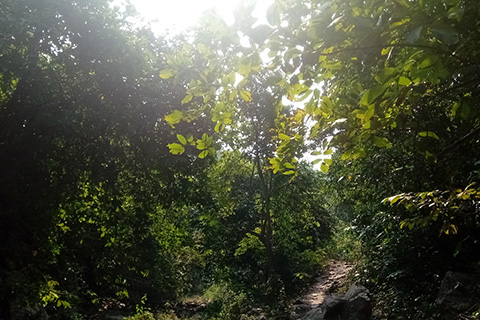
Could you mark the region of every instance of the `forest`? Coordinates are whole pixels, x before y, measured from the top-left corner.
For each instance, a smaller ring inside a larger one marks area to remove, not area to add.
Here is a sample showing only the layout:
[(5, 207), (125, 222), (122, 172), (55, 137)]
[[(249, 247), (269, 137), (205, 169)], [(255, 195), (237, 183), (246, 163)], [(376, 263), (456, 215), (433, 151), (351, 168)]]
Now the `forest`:
[[(180, 33), (155, 34), (147, 24), (141, 24), (133, 6), (117, 7), (108, 0), (0, 0), (0, 320), (59, 320), (122, 319), (129, 320), (414, 319), (480, 319), (480, 106), (480, 33), (480, 5), (474, 0), (274, 0), (269, 7), (264, 20), (253, 17), (254, 0), (237, 4), (234, 24), (228, 25), (214, 10), (207, 10), (196, 25)], [(291, 308), (333, 261), (347, 262), (352, 268), (344, 285), (363, 286), (372, 304), (366, 316), (295, 315)]]

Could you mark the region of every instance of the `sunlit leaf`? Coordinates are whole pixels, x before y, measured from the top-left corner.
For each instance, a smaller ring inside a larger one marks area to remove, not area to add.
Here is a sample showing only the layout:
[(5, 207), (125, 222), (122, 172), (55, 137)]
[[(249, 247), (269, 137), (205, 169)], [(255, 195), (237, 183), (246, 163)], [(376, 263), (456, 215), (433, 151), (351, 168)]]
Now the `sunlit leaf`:
[(250, 92), (246, 90), (242, 90), (241, 89), (240, 94), (243, 100), (248, 101), (246, 102), (250, 102), (252, 101), (252, 97)]
[(406, 77), (402, 76), (400, 76), (398, 81), (399, 85), (405, 86), (409, 86), (411, 84), (411, 80)]
[(296, 167), (294, 165), (288, 162), (284, 164), (284, 167), (289, 169), (293, 169)]
[(382, 55), (386, 55), (390, 52), (392, 48), (390, 47), (382, 49), (381, 53)]
[(392, 206), (405, 195), (401, 194), (398, 194), (391, 197), (386, 198), (382, 200), (382, 203), (387, 204), (385, 203), (389, 202), (391, 206)]
[(329, 167), (324, 161), (320, 166), (321, 171), (324, 173), (328, 173), (329, 169)]
[(422, 137), (429, 137), (439, 140), (439, 138), (437, 134), (431, 131), (422, 131), (424, 132), (419, 132), (418, 135)]
[(171, 153), (175, 155), (180, 155), (184, 153), (185, 149), (183, 145), (176, 143), (172, 143), (167, 145), (170, 150), (170, 154)]
[(173, 127), (175, 127), (172, 125), (179, 123), (180, 121), (183, 117), (183, 113), (181, 111), (175, 110), (169, 115), (165, 116), (165, 119), (168, 124)]
[(167, 69), (160, 71), (159, 76), (163, 79), (168, 79), (175, 75), (175, 70), (171, 69)]
[(186, 145), (187, 143), (187, 141), (183, 135), (179, 134), (177, 134), (177, 138), (180, 142), (182, 145)]
[(187, 94), (183, 100), (180, 102), (183, 104), (187, 103), (191, 101), (193, 97), (193, 95), (189, 94)]

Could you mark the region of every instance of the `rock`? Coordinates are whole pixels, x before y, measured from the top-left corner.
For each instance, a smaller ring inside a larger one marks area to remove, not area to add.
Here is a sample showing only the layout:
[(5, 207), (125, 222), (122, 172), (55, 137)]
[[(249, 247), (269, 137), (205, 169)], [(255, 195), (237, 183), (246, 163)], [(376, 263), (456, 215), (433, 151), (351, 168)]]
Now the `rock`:
[(128, 318), (128, 317), (132, 315), (131, 313), (114, 310), (113, 311), (107, 310), (108, 311), (103, 311), (101, 314), (101, 319), (110, 320), (124, 320)]
[(341, 320), (367, 320), (371, 318), (372, 312), (372, 302), (369, 295), (368, 289), (362, 286), (354, 284), (349, 289), (346, 293), (343, 298), (346, 302), (342, 312)]
[(368, 289), (363, 286), (357, 284), (353, 284), (348, 290), (345, 294), (343, 298), (346, 300), (350, 300), (355, 298), (359, 296), (370, 299), (368, 295), (369, 293)]
[(436, 303), (441, 309), (462, 312), (467, 310), (475, 304), (479, 300), (480, 280), (480, 274), (471, 274), (448, 271), (442, 281), (438, 298), (437, 297)]
[(343, 296), (336, 294), (334, 294), (327, 296), (321, 306), (312, 310), (305, 315), (301, 320), (366, 320), (370, 319), (372, 312), (372, 305), (368, 290), (362, 286), (354, 284), (349, 289)]
[(257, 316), (257, 317), (263, 314), (263, 309), (261, 308), (252, 308), (247, 314), (250, 316)]
[(310, 305), (306, 304), (295, 304), (293, 310), (296, 314), (304, 314), (308, 312), (312, 307)]
[(343, 309), (346, 302), (344, 298), (341, 295), (337, 294), (331, 294), (325, 298), (321, 306), (319, 307), (323, 309), (324, 317), (326, 319), (338, 319), (338, 315), (341, 314), (342, 310)]
[(323, 320), (324, 318), (324, 313), (322, 308), (320, 307), (313, 309), (307, 313), (300, 319), (305, 320)]

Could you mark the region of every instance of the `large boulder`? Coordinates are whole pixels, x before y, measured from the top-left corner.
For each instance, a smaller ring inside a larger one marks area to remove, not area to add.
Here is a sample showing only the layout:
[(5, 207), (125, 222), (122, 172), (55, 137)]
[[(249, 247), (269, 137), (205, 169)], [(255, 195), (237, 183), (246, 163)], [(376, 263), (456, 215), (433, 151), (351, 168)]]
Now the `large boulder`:
[(472, 274), (448, 271), (442, 281), (438, 298), (437, 297), (436, 304), (443, 310), (449, 310), (458, 313), (465, 311), (472, 307), (477, 302), (480, 297), (480, 274)]
[(362, 286), (354, 284), (349, 289), (344, 296), (345, 304), (342, 310), (341, 319), (344, 320), (367, 320), (371, 318), (372, 312), (372, 302), (369, 295), (368, 289)]
[(354, 284), (349, 289), (343, 296), (339, 295), (333, 295), (327, 296), (322, 304), (317, 308), (310, 310), (301, 320), (366, 320), (370, 319), (372, 311), (372, 303), (369, 294), (368, 289), (362, 286)]

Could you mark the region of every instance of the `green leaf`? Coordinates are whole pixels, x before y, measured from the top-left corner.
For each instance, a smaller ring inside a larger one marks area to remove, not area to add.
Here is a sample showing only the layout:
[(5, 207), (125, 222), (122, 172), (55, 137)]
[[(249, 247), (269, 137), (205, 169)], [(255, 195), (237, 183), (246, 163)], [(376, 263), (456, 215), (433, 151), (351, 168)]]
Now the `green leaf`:
[(373, 138), (373, 142), (375, 145), (376, 146), (380, 148), (384, 148), (388, 146), (389, 144), (389, 143), (388, 139), (382, 137), (374, 136)]
[(432, 28), (432, 32), (435, 37), (439, 40), (447, 45), (454, 45), (458, 43), (459, 41), (459, 33), (456, 31), (450, 28), (444, 27), (440, 28)]
[(433, 59), (429, 57), (428, 57), (422, 61), (419, 65), (418, 67), (421, 69), (423, 69), (427, 68), (431, 66), (435, 63), (434, 59)]
[(290, 169), (295, 169), (295, 166), (292, 164), (288, 162), (286, 163), (285, 163), (284, 167)]
[(289, 170), (284, 172), (283, 171), (283, 175), (291, 175), (295, 173), (295, 171), (293, 170)]
[(361, 158), (366, 156), (366, 153), (364, 149), (360, 148), (355, 148), (353, 152), (352, 153), (352, 158), (354, 159)]
[(234, 85), (236, 80), (236, 74), (235, 72), (231, 72), (229, 75), (229, 83), (230, 85)]
[(180, 102), (183, 104), (185, 104), (191, 101), (193, 97), (193, 95), (189, 94), (187, 94), (183, 100)]
[(341, 156), (341, 158), (342, 162), (343, 160), (347, 160), (351, 158), (352, 156), (352, 151), (350, 150), (348, 150), (344, 152)]
[(367, 90), (363, 95), (361, 99), (361, 103), (367, 106), (371, 105), (378, 98), (384, 93), (387, 87), (387, 84), (379, 84), (381, 85), (376, 85)]
[(329, 169), (329, 167), (324, 161), (320, 166), (321, 171), (324, 173), (328, 173)]
[(177, 134), (177, 138), (180, 142), (182, 145), (186, 145), (187, 143), (187, 141), (183, 135), (179, 134)]
[(273, 168), (273, 172), (274, 174), (277, 173), (280, 169), (280, 167), (281, 163), (278, 158), (270, 158), (269, 161), (271, 165), (272, 170)]
[(370, 105), (365, 113), (364, 119), (365, 121), (369, 121), (373, 116), (375, 112), (375, 107), (374, 105)]
[(384, 204), (386, 204), (388, 201), (392, 207), (396, 202), (402, 198), (403, 198), (404, 194), (399, 194), (383, 199), (382, 202)]
[(251, 32), (250, 36), (257, 44), (261, 44), (264, 43), (272, 31), (271, 27), (267, 25), (258, 25), (258, 26), (254, 28)]
[(265, 84), (269, 86), (273, 86), (277, 85), (280, 81), (284, 79), (283, 77), (271, 76), (272, 77), (268, 77), (265, 83)]
[(203, 150), (199, 155), (198, 157), (202, 159), (206, 157), (208, 154), (208, 150)]
[(169, 115), (165, 116), (165, 119), (168, 124), (173, 127), (175, 127), (172, 125), (179, 123), (180, 121), (183, 117), (183, 113), (181, 111), (175, 110)]
[(281, 21), (281, 9), (279, 5), (275, 2), (267, 9), (267, 15), (266, 15), (268, 23), (273, 26), (275, 26), (280, 25)]
[(429, 137), (439, 140), (439, 138), (437, 134), (431, 131), (424, 131), (422, 132), (418, 132), (419, 136), (424, 137)]
[(402, 76), (400, 76), (398, 81), (399, 85), (406, 86), (410, 85), (412, 81), (406, 77)]
[(202, 137), (202, 139), (198, 139), (197, 142), (197, 149), (202, 150), (204, 150), (208, 148), (212, 145), (213, 141), (213, 138), (208, 136), (207, 134), (203, 134)]
[(278, 133), (280, 134), (278, 135), (281, 140), (285, 141), (289, 141), (290, 139), (291, 138), (287, 135), (282, 133)]
[(424, 27), (420, 26), (415, 28), (407, 35), (406, 39), (406, 43), (411, 44), (412, 44), (416, 43), (419, 38), (423, 28)]
[(247, 57), (244, 57), (237, 66), (237, 71), (239, 74), (244, 76), (246, 78), (244, 79), (245, 81), (247, 76), (248, 76), (252, 69), (252, 62), (251, 58)]
[(172, 143), (167, 145), (170, 150), (170, 154), (171, 153), (175, 155), (180, 155), (184, 153), (185, 149), (183, 145), (176, 143)]
[(465, 12), (465, 9), (461, 7), (457, 6), (458, 7), (453, 7), (448, 10), (448, 15), (446, 16), (450, 19), (453, 19), (458, 21), (459, 22), (460, 22)]
[(246, 102), (250, 102), (252, 101), (252, 97), (250, 92), (246, 90), (242, 90), (241, 89), (240, 94), (243, 100), (248, 101)]
[(223, 132), (223, 130), (225, 126), (223, 123), (217, 122), (219, 123), (216, 123), (214, 130), (215, 132), (220, 133), (222, 130)]
[(167, 69), (160, 71), (160, 72), (159, 76), (163, 79), (168, 79), (176, 74), (175, 70), (171, 69)]

